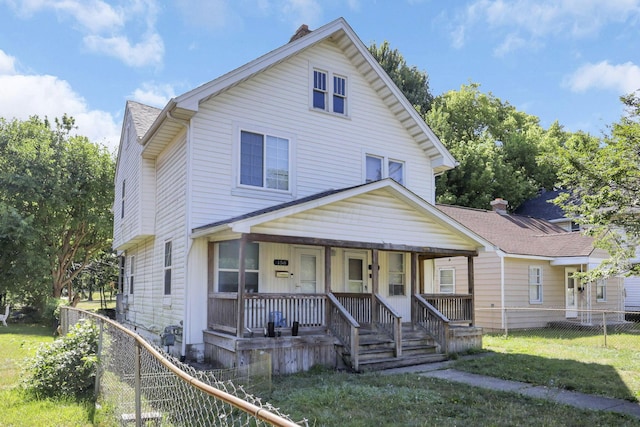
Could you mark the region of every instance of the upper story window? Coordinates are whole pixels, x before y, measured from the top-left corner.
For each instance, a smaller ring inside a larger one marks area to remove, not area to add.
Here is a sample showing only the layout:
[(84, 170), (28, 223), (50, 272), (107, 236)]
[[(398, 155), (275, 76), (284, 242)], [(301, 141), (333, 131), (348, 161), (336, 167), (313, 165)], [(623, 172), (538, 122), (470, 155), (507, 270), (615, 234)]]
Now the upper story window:
[(315, 109), (330, 112), (341, 115), (347, 115), (347, 106), (348, 92), (347, 77), (342, 75), (333, 73), (328, 71), (314, 68), (312, 74), (312, 107)]
[(290, 191), (290, 143), (289, 139), (266, 134), (246, 131), (240, 131), (240, 184), (250, 186), (286, 191)]
[(400, 184), (404, 186), (404, 162), (398, 160), (394, 160), (381, 156), (367, 154), (365, 161), (366, 168), (365, 177), (365, 182), (369, 183), (375, 181), (388, 177), (393, 179)]

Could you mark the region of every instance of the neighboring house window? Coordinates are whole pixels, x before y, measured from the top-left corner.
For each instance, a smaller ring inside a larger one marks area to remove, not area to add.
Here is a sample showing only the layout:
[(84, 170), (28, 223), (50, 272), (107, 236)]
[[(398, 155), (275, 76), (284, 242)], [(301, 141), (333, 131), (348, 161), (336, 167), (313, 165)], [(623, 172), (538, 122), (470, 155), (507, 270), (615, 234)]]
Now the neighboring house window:
[(447, 294), (453, 294), (455, 291), (455, 269), (451, 268), (440, 268), (439, 271), (439, 285), (440, 293)]
[(164, 249), (164, 295), (171, 295), (172, 279), (172, 241), (166, 241)]
[(126, 180), (123, 180), (122, 184), (121, 201), (121, 218), (124, 218), (125, 210), (125, 196), (126, 184)]
[(400, 295), (405, 295), (405, 285), (406, 281), (405, 268), (405, 257), (403, 253), (391, 252), (388, 257), (389, 263), (389, 296)]
[(606, 280), (604, 279), (598, 279), (596, 282), (596, 294), (597, 302), (606, 302), (607, 298), (606, 289)]
[(119, 268), (118, 283), (118, 287), (119, 293), (124, 293), (125, 273), (125, 267), (126, 257), (123, 255), (119, 257)]
[(365, 176), (365, 182), (369, 183), (375, 181), (388, 177), (393, 179), (400, 184), (404, 186), (404, 162), (396, 160), (389, 159), (385, 157), (367, 154), (365, 160), (366, 167)]
[(529, 295), (530, 303), (542, 303), (543, 299), (542, 284), (543, 284), (542, 273), (542, 267), (529, 266)]
[(289, 139), (269, 135), (245, 131), (241, 131), (240, 158), (240, 184), (251, 186), (278, 190), (289, 191), (290, 161), (289, 155), (290, 151), (290, 143)]
[(318, 69), (313, 69), (312, 78), (312, 107), (315, 109), (330, 112), (341, 115), (347, 115), (348, 83), (347, 77), (345, 76)]
[(135, 260), (135, 256), (131, 256), (129, 259), (130, 264), (129, 279), (129, 293), (132, 294), (134, 293), (134, 286)]
[[(237, 292), (239, 280), (239, 240), (220, 242), (218, 245), (218, 292)], [(245, 292), (258, 292), (259, 260), (259, 244), (254, 242), (248, 242), (245, 247)]]
[(573, 221), (571, 223), (571, 231), (573, 232), (580, 231), (581, 229), (580, 224)]

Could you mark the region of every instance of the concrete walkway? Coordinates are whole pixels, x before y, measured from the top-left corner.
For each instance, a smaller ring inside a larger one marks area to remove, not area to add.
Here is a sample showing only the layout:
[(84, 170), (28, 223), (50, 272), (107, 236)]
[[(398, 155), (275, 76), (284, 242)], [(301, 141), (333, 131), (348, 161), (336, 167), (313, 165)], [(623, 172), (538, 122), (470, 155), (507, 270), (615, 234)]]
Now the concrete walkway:
[(494, 390), (518, 393), (525, 396), (549, 400), (559, 403), (583, 409), (617, 412), (630, 415), (640, 419), (640, 404), (636, 402), (630, 402), (625, 400), (587, 394), (542, 386), (537, 386), (527, 383), (500, 379), (493, 377), (469, 373), (452, 369), (453, 361), (445, 361), (445, 362), (426, 364), (386, 370), (380, 373), (385, 374), (414, 373), (423, 376), (442, 379), (449, 381), (462, 383), (477, 387)]

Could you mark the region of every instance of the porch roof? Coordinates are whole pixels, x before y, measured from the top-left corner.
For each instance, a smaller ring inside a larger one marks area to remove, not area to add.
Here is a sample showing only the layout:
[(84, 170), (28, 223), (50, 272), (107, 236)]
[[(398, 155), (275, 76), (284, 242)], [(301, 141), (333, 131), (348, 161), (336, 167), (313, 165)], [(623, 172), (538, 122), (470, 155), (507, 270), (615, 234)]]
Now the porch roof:
[[(327, 242), (365, 241), (396, 248), (407, 247), (423, 248), (435, 246), (448, 249), (470, 251), (493, 250), (493, 244), (459, 223), (392, 179), (387, 179), (340, 189), (333, 189), (285, 203), (276, 205), (192, 229), (192, 238), (206, 237), (225, 232), (261, 235), (274, 235), (320, 239)], [(368, 229), (354, 230), (366, 222)], [(429, 236), (431, 240), (425, 238), (421, 241), (421, 236)]]

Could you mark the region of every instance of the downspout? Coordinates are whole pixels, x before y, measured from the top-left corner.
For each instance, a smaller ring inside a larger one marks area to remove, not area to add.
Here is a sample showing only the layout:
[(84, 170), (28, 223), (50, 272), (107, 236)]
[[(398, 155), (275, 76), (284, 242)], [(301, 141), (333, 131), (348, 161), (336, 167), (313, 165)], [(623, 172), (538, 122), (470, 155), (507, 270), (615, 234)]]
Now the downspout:
[(191, 192), (191, 169), (190, 165), (192, 160), (192, 154), (191, 149), (192, 145), (190, 139), (191, 134), (190, 129), (189, 122), (185, 120), (175, 118), (171, 115), (171, 111), (166, 111), (166, 118), (183, 126), (186, 131), (185, 139), (186, 149), (186, 173), (185, 206), (186, 227), (185, 232), (185, 255), (183, 263), (185, 281), (184, 286), (184, 308), (182, 344), (180, 353), (181, 357), (186, 357), (186, 338), (190, 336), (191, 322), (187, 320), (190, 319), (189, 306), (189, 286), (188, 261), (192, 246), (192, 242), (189, 236), (190, 232), (191, 214), (190, 196)]
[(505, 255), (503, 252), (498, 250), (497, 253), (500, 259), (500, 294), (501, 302), (500, 300), (501, 312), (501, 328), (504, 329), (506, 328), (506, 324), (505, 291), (505, 265), (504, 261)]

